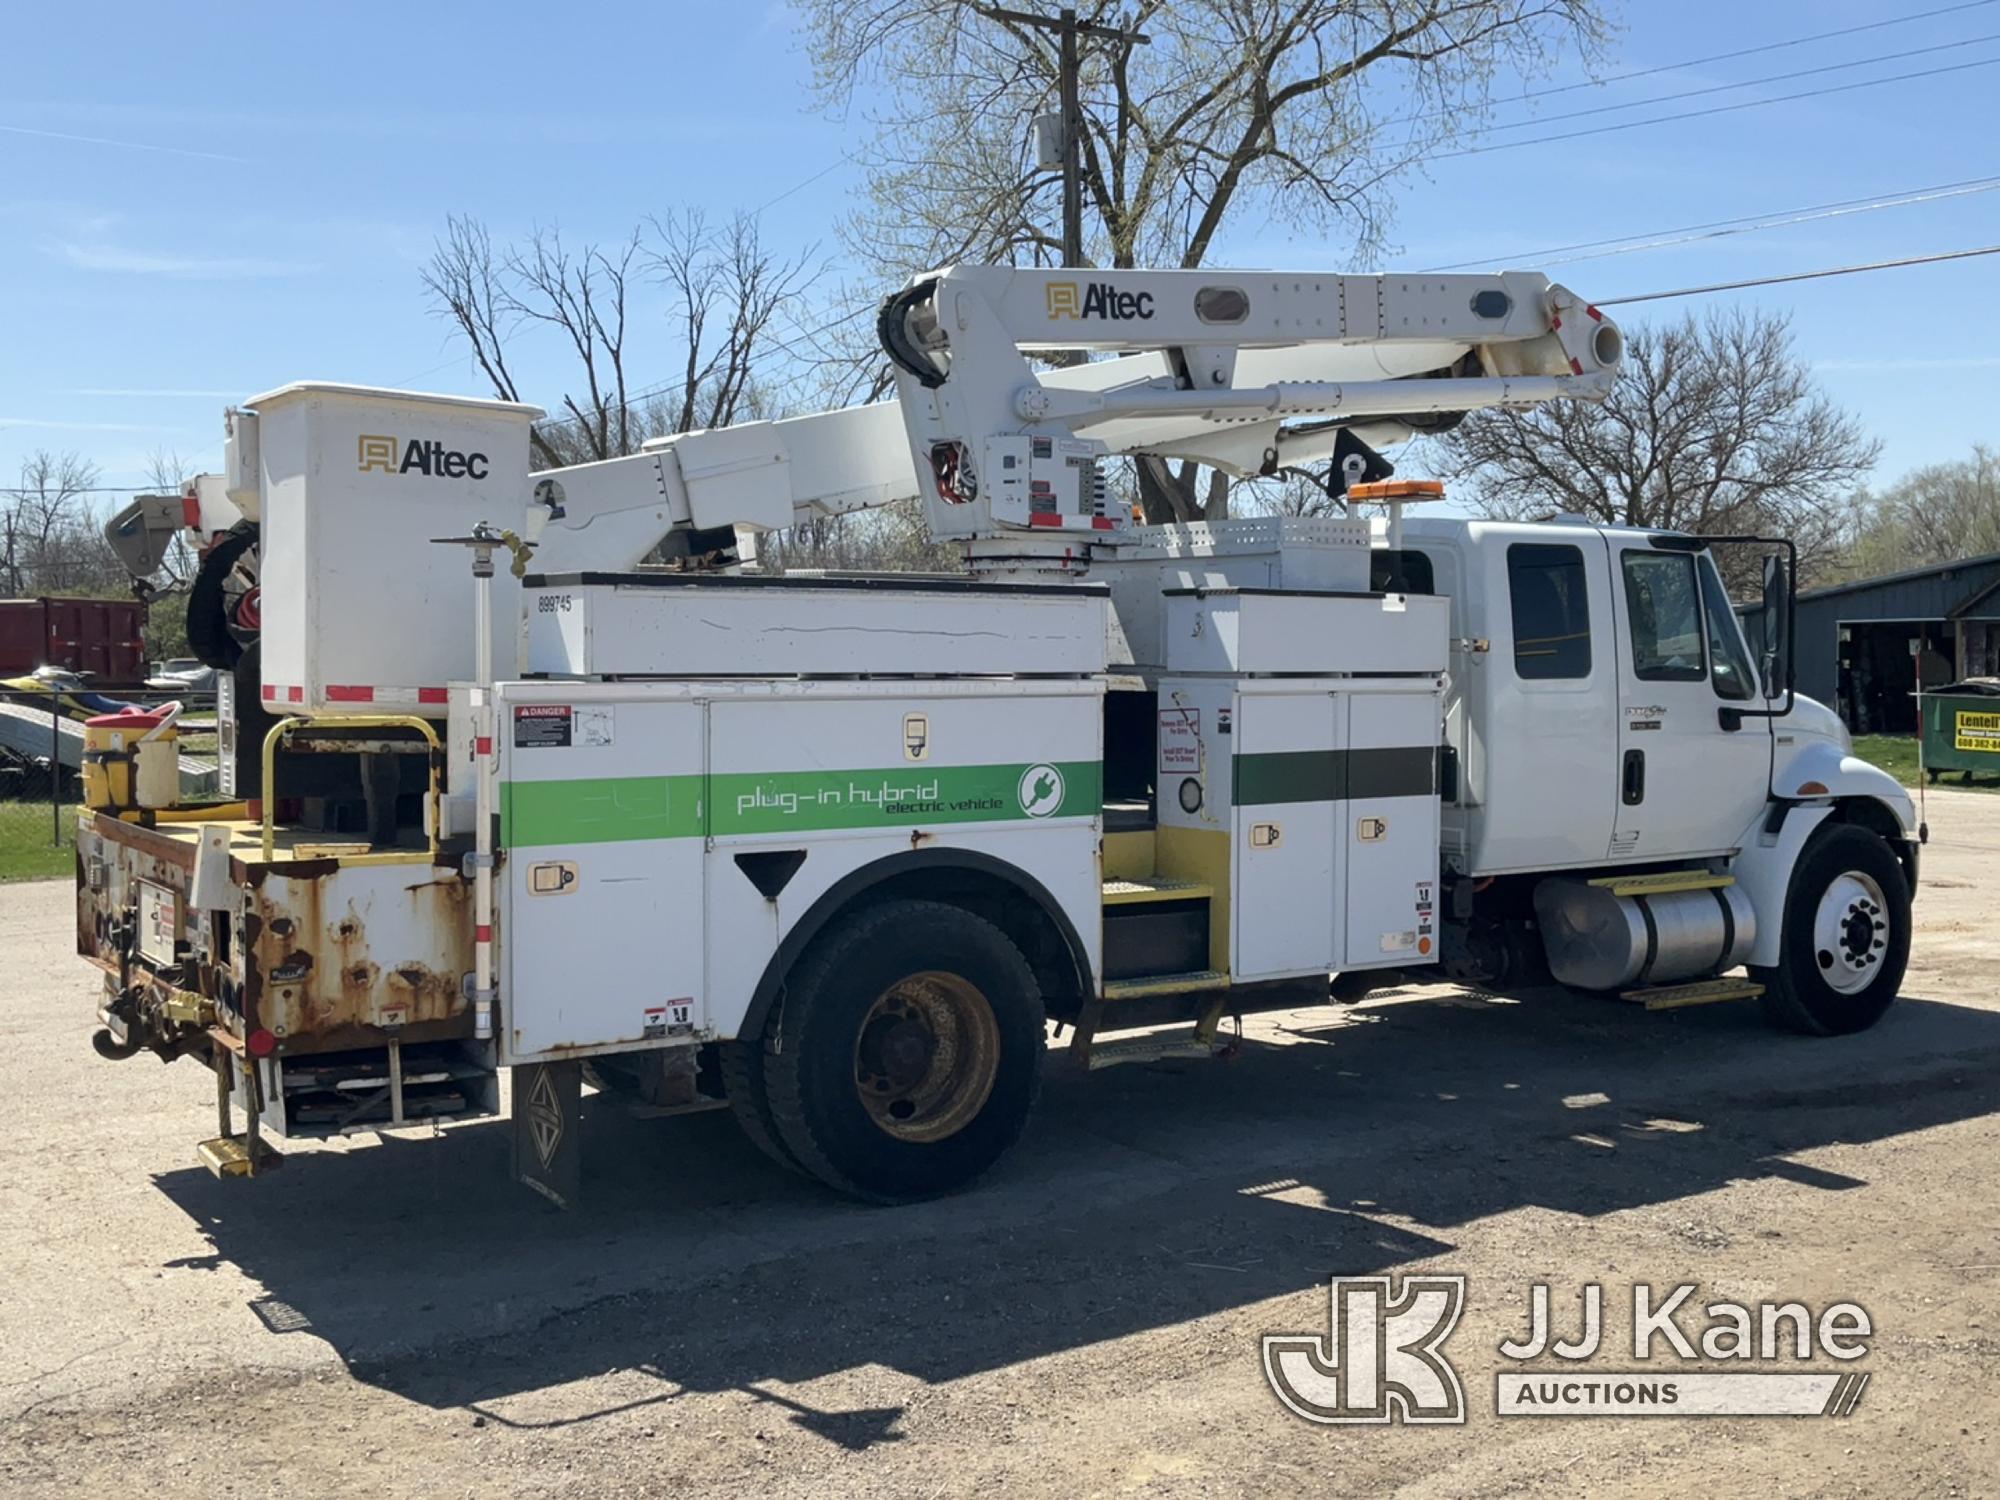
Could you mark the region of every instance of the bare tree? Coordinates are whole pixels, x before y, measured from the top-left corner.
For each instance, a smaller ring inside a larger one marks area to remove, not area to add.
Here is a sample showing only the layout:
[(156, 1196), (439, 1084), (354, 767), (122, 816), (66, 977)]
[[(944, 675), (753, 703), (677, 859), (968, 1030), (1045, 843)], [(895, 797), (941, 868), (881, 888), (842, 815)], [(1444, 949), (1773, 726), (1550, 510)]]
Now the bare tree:
[(1770, 532), (1791, 536), (1799, 547), (1801, 577), (1809, 582), (1837, 564), (1848, 532), (1848, 496), (1874, 467), (1881, 445), (1865, 435), (1856, 419), (1822, 393), (1793, 346), (1786, 317), (1738, 312), (1626, 330), (1628, 354), (1622, 376), (1605, 403), (1554, 402), (1524, 410), (1477, 412), (1443, 442), (1456, 478), (1472, 487), (1474, 502), (1491, 515), (1521, 519), (1568, 511), (1613, 524), (1711, 534)]
[[(1141, 0), (1133, 7), (1097, 0), (1078, 6), (1081, 19), (1145, 31), (1151, 44), (1093, 43), (1083, 58), (1081, 148), (1088, 256), (1100, 264), (1201, 266), (1229, 222), (1249, 218), (1344, 236), (1365, 256), (1379, 247), (1394, 204), (1387, 182), (1481, 118), (1495, 76), (1536, 72), (1571, 54), (1594, 57), (1605, 35), (1596, 0)], [(884, 101), (863, 154), (870, 203), (846, 227), (851, 247), (892, 277), (962, 260), (1051, 265), (1060, 259), (1060, 173), (1036, 167), (1026, 143), (1028, 119), (1055, 107), (1058, 85), (1056, 39), (1008, 20), (984, 0), (798, 0), (811, 32), (818, 96), (829, 110), (845, 110), (861, 88)], [(1219, 475), (1149, 457), (1138, 466), (1148, 514), (1161, 519), (1218, 519), (1227, 514), (1228, 486)]]
[(1879, 495), (1863, 493), (1855, 499), (1856, 536), (1842, 570), (1847, 577), (1866, 578), (1929, 564), (2000, 553), (2000, 453), (1978, 444), (1968, 459), (1922, 467), (1900, 479)]
[[(452, 218), (422, 276), (434, 313), (453, 325), (496, 395), (509, 401), (525, 399), (510, 355), (524, 335), (536, 329), (555, 333), (574, 374), (559, 403), (563, 415), (536, 425), (532, 442), (538, 468), (593, 461), (632, 453), (651, 436), (738, 421), (759, 404), (758, 365), (776, 346), (775, 321), (809, 288), (815, 276), (810, 251), (786, 258), (763, 247), (755, 219), (742, 215), (716, 230), (697, 211), (652, 218), (614, 246), (567, 247), (557, 230), (536, 229), (523, 246), (495, 248), (486, 227), (470, 219)], [(665, 290), (666, 363), (676, 377), (635, 389), (633, 334), (643, 326), (638, 304), (647, 285)]]
[(92, 497), (99, 475), (97, 466), (73, 451), (57, 454), (39, 449), (22, 459), (17, 486), (0, 492), (0, 559), (10, 595), (100, 591), (123, 580), (123, 572), (101, 536)]

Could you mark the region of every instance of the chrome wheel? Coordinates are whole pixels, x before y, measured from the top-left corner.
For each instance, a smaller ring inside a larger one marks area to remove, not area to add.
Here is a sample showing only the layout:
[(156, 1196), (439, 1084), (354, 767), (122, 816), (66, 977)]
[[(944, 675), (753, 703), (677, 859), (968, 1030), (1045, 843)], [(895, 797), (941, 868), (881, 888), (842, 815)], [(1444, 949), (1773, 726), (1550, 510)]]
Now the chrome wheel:
[(960, 976), (928, 970), (899, 980), (875, 999), (862, 1023), (854, 1051), (854, 1086), (871, 1119), (886, 1133), (904, 1142), (936, 1142), (956, 1133), (977, 1117), (993, 1090), (1000, 1059), (1000, 1031), (992, 1006), (979, 988)]
[(1891, 938), (1888, 909), (1881, 886), (1866, 873), (1849, 869), (1830, 882), (1818, 901), (1813, 922), (1814, 957), (1825, 983), (1840, 994), (1854, 994), (1866, 988), (1878, 975)]

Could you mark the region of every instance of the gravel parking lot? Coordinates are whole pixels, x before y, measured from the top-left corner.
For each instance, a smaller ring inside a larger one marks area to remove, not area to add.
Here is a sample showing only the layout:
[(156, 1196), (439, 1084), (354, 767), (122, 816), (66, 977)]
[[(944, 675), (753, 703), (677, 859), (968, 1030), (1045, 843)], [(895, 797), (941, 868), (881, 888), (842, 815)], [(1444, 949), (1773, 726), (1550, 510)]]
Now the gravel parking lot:
[[(1753, 1004), (1654, 1014), (1558, 993), (1510, 1004), (1433, 986), (1254, 1019), (1233, 1062), (1122, 1067), (1084, 1078), (1055, 1066), (1025, 1145), (973, 1193), (907, 1210), (858, 1209), (768, 1164), (722, 1115), (650, 1120), (586, 1099), (586, 1206), (561, 1216), (507, 1180), (504, 1125), (293, 1150), (285, 1170), (251, 1184), (217, 1182), (194, 1162), (193, 1144), (212, 1128), (211, 1090), (195, 1064), (103, 1063), (88, 1048), (97, 978), (70, 954), (71, 895), (65, 882), (0, 888), (0, 1087), (13, 1125), (0, 1141), (0, 1481), (5, 1493), (315, 1494), (1038, 1494), (1515, 1493), (1980, 1494), (2000, 1489), (2000, 1073), (1994, 887), (2000, 883), (2000, 798), (1935, 790), (1906, 998), (1873, 1033), (1813, 1042), (1765, 1030)], [(1551, 1281), (1566, 1319), (1579, 1283), (1600, 1281), (1615, 1330), (1633, 1283), (1701, 1282), (1703, 1296), (1861, 1302), (1875, 1320), (1865, 1401), (1848, 1418), (1504, 1420), (1493, 1413), (1498, 1342), (1522, 1330), (1529, 1283)], [(1469, 1306), (1448, 1347), (1471, 1404), (1464, 1427), (1319, 1427), (1282, 1410), (1260, 1371), (1260, 1334), (1326, 1330), (1328, 1275), (1416, 1270), (1465, 1274)]]

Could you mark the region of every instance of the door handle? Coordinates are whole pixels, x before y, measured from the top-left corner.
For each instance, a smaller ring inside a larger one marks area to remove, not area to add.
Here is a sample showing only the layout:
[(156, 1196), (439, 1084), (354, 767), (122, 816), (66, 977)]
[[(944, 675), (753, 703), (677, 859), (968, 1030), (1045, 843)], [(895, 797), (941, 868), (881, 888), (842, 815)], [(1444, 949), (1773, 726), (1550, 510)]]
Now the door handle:
[(1624, 753), (1622, 771), (1622, 800), (1627, 807), (1643, 803), (1645, 776), (1645, 752), (1639, 749), (1629, 749)]

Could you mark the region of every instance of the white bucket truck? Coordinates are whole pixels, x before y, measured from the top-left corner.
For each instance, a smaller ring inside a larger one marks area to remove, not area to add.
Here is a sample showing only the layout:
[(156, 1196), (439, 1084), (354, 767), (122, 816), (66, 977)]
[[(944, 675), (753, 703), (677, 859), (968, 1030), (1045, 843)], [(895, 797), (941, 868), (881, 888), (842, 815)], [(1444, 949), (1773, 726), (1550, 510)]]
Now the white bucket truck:
[[(100, 1051), (194, 1056), (214, 1073), (219, 1131), (200, 1150), (217, 1171), (251, 1175), (281, 1160), (270, 1140), (493, 1116), (509, 1069), (519, 1174), (557, 1202), (574, 1198), (584, 1081), (665, 1110), (729, 1107), (768, 1153), (857, 1197), (892, 1201), (951, 1189), (989, 1166), (1021, 1132), (1056, 1032), (1080, 1065), (1212, 1047), (1228, 1016), (1355, 991), (1383, 971), (1437, 972), (1498, 989), (1555, 981), (1653, 1007), (1759, 996), (1778, 1023), (1813, 1033), (1865, 1028), (1893, 999), (1906, 961), (1916, 860), (1911, 803), (1739, 630), (1706, 540), (1559, 520), (1537, 525), (1403, 518), (1427, 487), (1394, 480), (1373, 447), (1481, 407), (1602, 396), (1623, 354), (1615, 325), (1541, 276), (1356, 277), (1262, 272), (1062, 272), (959, 267), (920, 278), (884, 303), (878, 326), (899, 385), (897, 402), (661, 439), (633, 458), (531, 475), (528, 406), (322, 384), (287, 385), (231, 411), (227, 469), (114, 525), (143, 573), (166, 529), (185, 522), (207, 559), (191, 600), (190, 635), (230, 682), (223, 772), (239, 807), (80, 814), (79, 950), (105, 973)], [(1321, 469), (1332, 496), (1387, 501), (1389, 515), (1146, 525), (1105, 484), (1104, 459), (1138, 452), (1199, 460), (1241, 476)], [(754, 566), (759, 533), (897, 500), (920, 500), (933, 533), (965, 542), (966, 577), (763, 575)], [(1078, 347), (1122, 356), (1038, 373), (1028, 355)]]

